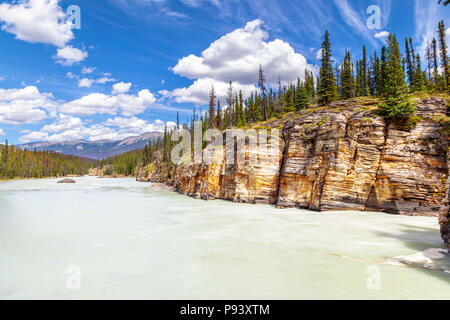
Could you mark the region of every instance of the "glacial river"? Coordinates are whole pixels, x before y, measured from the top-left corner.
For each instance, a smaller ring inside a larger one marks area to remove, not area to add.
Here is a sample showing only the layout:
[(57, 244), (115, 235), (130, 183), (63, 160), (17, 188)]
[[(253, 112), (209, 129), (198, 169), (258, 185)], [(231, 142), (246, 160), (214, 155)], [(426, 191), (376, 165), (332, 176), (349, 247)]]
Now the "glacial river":
[[(319, 213), (296, 209), (279, 210), (271, 206), (239, 204), (223, 201), (202, 201), (160, 189), (148, 183), (139, 183), (131, 179), (101, 179), (94, 177), (75, 178), (77, 184), (57, 184), (57, 179), (17, 181), (0, 184), (0, 299), (365, 299), (450, 299), (450, 271), (449, 256), (444, 254), (437, 218), (399, 216), (380, 213), (335, 212)], [(416, 264), (407, 267), (405, 261)]]

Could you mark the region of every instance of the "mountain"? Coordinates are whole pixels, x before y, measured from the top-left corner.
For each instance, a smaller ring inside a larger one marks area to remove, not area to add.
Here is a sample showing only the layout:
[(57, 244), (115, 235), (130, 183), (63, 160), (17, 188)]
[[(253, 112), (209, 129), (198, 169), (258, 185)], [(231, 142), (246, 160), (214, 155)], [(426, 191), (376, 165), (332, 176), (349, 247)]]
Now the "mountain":
[(132, 136), (119, 141), (107, 140), (90, 141), (82, 140), (67, 141), (58, 143), (46, 142), (37, 142), (18, 145), (17, 147), (23, 149), (43, 151), (45, 150), (54, 151), (63, 154), (74, 155), (97, 160), (111, 157), (123, 153), (140, 149), (143, 149), (150, 139), (157, 139), (158, 137), (162, 137), (163, 134), (158, 132), (149, 132), (151, 133), (146, 133), (139, 136)]

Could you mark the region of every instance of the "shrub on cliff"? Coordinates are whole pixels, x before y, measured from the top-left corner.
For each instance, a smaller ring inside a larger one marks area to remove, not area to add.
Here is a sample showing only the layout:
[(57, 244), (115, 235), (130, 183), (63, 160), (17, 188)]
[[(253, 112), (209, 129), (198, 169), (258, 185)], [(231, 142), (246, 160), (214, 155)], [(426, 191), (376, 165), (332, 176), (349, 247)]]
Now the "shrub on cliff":
[(414, 103), (404, 98), (399, 98), (389, 97), (384, 103), (380, 105), (376, 113), (380, 116), (384, 117), (386, 119), (408, 120), (416, 111), (416, 107)]

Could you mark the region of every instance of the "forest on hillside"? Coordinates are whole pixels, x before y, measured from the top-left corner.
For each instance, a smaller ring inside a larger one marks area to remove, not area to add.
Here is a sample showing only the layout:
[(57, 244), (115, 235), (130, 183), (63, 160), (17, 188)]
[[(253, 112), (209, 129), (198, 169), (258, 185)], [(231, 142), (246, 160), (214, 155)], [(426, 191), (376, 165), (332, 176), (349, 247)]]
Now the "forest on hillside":
[[(135, 170), (138, 165), (142, 160), (144, 156), (145, 151), (148, 147), (146, 146), (144, 150), (140, 150), (132, 151), (118, 155), (105, 159), (96, 161), (93, 165), (94, 168), (98, 168), (103, 170), (103, 175), (108, 176), (134, 176)], [(151, 144), (151, 138), (149, 142)]]
[(16, 147), (9, 145), (7, 139), (4, 144), (0, 146), (0, 179), (27, 178), (57, 177), (71, 175), (84, 175), (88, 173), (88, 169), (91, 167), (91, 163), (84, 159), (75, 156), (65, 155), (50, 151), (22, 150)]

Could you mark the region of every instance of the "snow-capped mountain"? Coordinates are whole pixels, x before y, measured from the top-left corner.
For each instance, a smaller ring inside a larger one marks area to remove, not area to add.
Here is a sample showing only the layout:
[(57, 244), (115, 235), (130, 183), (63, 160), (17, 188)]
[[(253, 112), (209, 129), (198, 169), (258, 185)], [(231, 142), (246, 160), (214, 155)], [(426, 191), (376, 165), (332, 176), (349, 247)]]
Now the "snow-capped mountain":
[(64, 154), (74, 155), (92, 159), (102, 159), (127, 152), (136, 150), (143, 149), (148, 142), (162, 136), (162, 134), (158, 132), (151, 132), (137, 136), (129, 137), (119, 141), (107, 140), (90, 141), (84, 140), (76, 140), (57, 143), (47, 142), (37, 142), (24, 144), (17, 146), (23, 149), (31, 150), (35, 149), (39, 151), (48, 150)]

